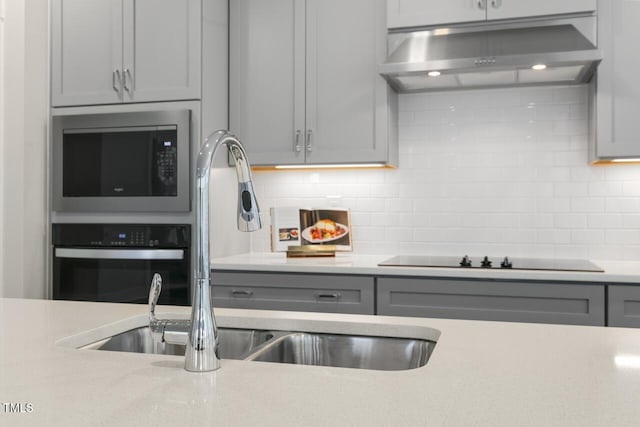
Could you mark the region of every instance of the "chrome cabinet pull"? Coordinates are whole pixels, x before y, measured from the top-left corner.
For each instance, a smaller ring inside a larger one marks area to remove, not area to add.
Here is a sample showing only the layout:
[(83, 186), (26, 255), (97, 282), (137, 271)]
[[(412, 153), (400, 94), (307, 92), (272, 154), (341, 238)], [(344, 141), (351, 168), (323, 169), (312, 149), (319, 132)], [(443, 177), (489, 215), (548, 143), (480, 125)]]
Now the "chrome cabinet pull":
[(132, 86), (133, 85), (129, 86), (127, 76), (132, 85), (133, 82), (132, 75), (130, 68), (125, 68), (123, 74), (124, 88), (130, 95), (132, 92)]
[(253, 291), (243, 290), (233, 290), (231, 293), (233, 297), (246, 297), (244, 298), (250, 297), (253, 295)]
[(322, 299), (327, 300), (327, 299), (336, 300), (340, 298), (342, 294), (338, 293), (322, 293), (316, 295), (316, 298), (320, 300)]
[(502, 0), (491, 0), (491, 6), (495, 9), (497, 9), (501, 7), (502, 5)]
[(294, 148), (296, 152), (300, 152), (301, 150), (300, 140), (302, 132), (300, 129), (296, 130), (295, 139), (295, 144)]
[(481, 10), (486, 10), (486, 0), (478, 0), (477, 3), (478, 8)]
[(306, 148), (307, 152), (311, 152), (313, 148), (312, 145), (312, 130), (308, 129), (310, 130), (307, 130), (306, 139)]
[(115, 91), (119, 94), (121, 93), (122, 85), (121, 74), (119, 69), (115, 69), (112, 74), (112, 86)]

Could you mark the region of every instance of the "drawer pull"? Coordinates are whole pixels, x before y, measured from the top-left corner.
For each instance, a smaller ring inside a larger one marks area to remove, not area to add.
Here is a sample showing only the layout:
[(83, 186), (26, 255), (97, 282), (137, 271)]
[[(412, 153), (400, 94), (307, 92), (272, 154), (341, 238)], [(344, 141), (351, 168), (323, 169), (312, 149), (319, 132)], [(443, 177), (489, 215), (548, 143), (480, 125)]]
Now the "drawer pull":
[(231, 293), (233, 297), (242, 297), (247, 298), (252, 296), (253, 295), (253, 291), (241, 290), (233, 290)]
[(336, 300), (340, 299), (341, 295), (340, 293), (323, 293), (321, 294), (317, 294), (316, 297), (319, 300)]

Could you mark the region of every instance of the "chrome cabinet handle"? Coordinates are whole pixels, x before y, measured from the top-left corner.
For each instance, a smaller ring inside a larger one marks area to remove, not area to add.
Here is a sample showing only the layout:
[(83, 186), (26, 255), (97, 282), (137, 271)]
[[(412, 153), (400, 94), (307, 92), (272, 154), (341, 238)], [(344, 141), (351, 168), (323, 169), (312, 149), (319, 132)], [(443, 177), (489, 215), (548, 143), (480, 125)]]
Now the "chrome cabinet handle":
[(486, 0), (478, 0), (477, 3), (478, 8), (481, 10), (486, 10)]
[(497, 9), (501, 7), (502, 5), (502, 0), (491, 0), (491, 6), (495, 9)]
[(308, 129), (310, 130), (307, 130), (306, 139), (306, 148), (307, 152), (311, 152), (313, 148), (312, 145), (312, 130)]
[(295, 139), (295, 144), (294, 148), (296, 152), (300, 152), (301, 150), (300, 140), (302, 132), (300, 129), (296, 130)]
[(129, 68), (125, 68), (123, 74), (124, 88), (130, 95), (132, 92), (132, 86), (133, 85), (129, 86), (127, 77), (128, 77), (130, 82), (133, 83), (132, 74), (130, 69)]
[(234, 290), (231, 292), (233, 297), (250, 297), (253, 295), (253, 291), (241, 290)]
[(121, 93), (122, 85), (121, 74), (119, 69), (115, 69), (112, 74), (112, 86), (115, 91), (119, 94)]
[(322, 294), (317, 294), (316, 297), (318, 299), (329, 299), (336, 300), (340, 298), (342, 294), (338, 293), (320, 293)]

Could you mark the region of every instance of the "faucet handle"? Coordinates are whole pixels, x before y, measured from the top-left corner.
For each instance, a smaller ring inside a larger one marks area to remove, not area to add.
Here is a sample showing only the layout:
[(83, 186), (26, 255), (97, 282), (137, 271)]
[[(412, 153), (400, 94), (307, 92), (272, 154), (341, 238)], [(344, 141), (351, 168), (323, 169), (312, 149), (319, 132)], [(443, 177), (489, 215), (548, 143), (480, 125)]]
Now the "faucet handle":
[(155, 315), (155, 308), (159, 297), (161, 292), (162, 284), (162, 276), (158, 273), (154, 273), (151, 284), (148, 303), (149, 307), (149, 316), (150, 320), (156, 320)]
[(150, 288), (148, 304), (149, 306), (149, 327), (154, 341), (159, 342), (163, 342), (164, 326), (165, 321), (158, 320), (155, 315), (155, 310), (157, 302), (161, 292), (162, 282), (162, 276), (158, 273), (154, 273)]

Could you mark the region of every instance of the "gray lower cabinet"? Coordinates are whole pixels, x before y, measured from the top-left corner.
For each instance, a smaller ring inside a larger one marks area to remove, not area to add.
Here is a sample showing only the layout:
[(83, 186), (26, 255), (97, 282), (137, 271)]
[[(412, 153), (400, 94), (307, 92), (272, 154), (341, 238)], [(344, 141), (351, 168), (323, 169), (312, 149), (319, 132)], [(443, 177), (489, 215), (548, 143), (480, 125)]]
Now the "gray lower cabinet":
[(482, 320), (588, 325), (605, 326), (605, 286), (601, 284), (585, 284), (537, 282), (469, 280), (451, 279), (392, 278), (379, 278), (377, 285), (377, 314), (384, 315), (431, 317)]
[(627, 327), (640, 327), (640, 287), (636, 285), (635, 286), (615, 285), (610, 285), (608, 288), (608, 326)]
[(375, 314), (374, 299), (374, 278), (370, 276), (309, 274), (288, 274), (218, 271), (213, 270), (212, 275), (214, 307), (281, 310), (365, 314)]

